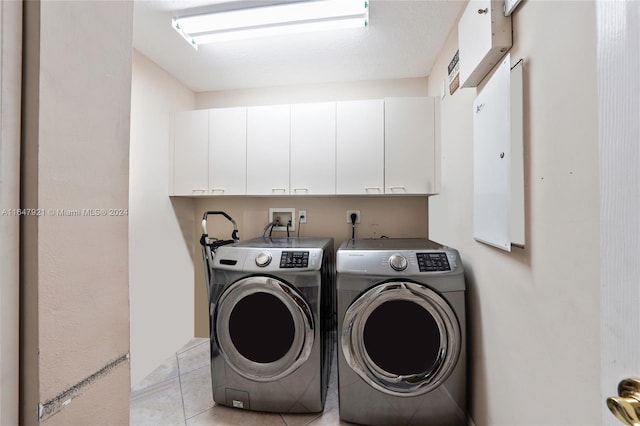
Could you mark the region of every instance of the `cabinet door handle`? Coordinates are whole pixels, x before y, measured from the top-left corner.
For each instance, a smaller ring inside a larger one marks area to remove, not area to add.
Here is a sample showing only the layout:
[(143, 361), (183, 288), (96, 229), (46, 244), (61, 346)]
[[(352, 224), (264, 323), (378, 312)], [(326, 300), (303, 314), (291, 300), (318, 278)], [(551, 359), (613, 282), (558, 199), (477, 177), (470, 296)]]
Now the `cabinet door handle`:
[(206, 189), (192, 189), (192, 193), (196, 193), (197, 192), (202, 193), (206, 193)]
[(401, 191), (402, 192), (406, 192), (406, 187), (404, 186), (390, 186), (389, 188), (391, 192)]
[(272, 193), (286, 193), (286, 188), (272, 188)]
[(294, 193), (302, 192), (307, 193), (308, 193), (308, 188), (295, 188), (293, 189)]
[(373, 192), (371, 191), (376, 191), (377, 193), (381, 193), (380, 187), (365, 187), (365, 192), (368, 193)]
[(212, 188), (211, 191), (212, 194), (217, 194), (215, 193), (224, 194), (225, 190), (221, 188)]

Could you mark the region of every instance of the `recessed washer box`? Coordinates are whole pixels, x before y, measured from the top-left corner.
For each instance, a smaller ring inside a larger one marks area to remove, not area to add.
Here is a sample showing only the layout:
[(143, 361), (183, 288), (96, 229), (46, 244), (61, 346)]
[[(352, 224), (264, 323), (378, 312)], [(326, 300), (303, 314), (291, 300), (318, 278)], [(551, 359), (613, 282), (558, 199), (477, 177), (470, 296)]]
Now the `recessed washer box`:
[(276, 221), (278, 218), (281, 225), (272, 227), (274, 231), (287, 231), (287, 222), (292, 222), (288, 229), (291, 231), (295, 231), (295, 208), (269, 208), (269, 222)]

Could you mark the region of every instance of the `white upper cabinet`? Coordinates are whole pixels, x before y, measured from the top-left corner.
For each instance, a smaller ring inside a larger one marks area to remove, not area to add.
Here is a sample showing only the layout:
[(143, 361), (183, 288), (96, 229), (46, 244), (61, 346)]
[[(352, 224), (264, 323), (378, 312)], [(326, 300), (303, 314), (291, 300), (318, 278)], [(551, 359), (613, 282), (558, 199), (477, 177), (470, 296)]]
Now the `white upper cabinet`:
[(238, 107), (236, 108), (219, 108), (209, 110), (209, 195), (246, 195), (246, 167), (247, 107)]
[(438, 193), (435, 120), (435, 97), (404, 97), (368, 100), (225, 108), (179, 112), (175, 114), (175, 132), (171, 149), (173, 157), (170, 195), (196, 196), (251, 195), (335, 195), (432, 194)]
[(385, 98), (385, 194), (432, 194), (436, 192), (435, 185), (435, 137), (434, 114), (435, 102), (433, 97), (406, 97), (402, 98)]
[(370, 100), (337, 102), (336, 138), (336, 194), (382, 194), (384, 190), (384, 101), (382, 99)]
[(209, 121), (208, 110), (181, 111), (174, 115), (173, 162), (173, 189), (169, 191), (171, 195), (208, 195), (208, 131)]
[(273, 105), (271, 106), (262, 106), (248, 107), (247, 112), (247, 195), (284, 195), (289, 194), (289, 154), (290, 132), (290, 105)]
[(321, 103), (297, 104), (291, 105), (291, 169), (290, 173), (291, 183), (291, 195), (326, 195), (335, 194), (335, 164), (336, 142), (336, 106), (335, 102)]
[(504, 0), (470, 0), (458, 24), (458, 35), (461, 87), (476, 87), (512, 46), (512, 39), (511, 18), (504, 15), (503, 8)]

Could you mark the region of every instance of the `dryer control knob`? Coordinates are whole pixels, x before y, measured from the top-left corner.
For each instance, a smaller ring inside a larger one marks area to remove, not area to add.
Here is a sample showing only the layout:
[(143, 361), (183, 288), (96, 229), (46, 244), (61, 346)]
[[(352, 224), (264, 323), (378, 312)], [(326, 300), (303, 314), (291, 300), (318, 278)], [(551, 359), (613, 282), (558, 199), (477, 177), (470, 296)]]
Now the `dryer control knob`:
[(406, 269), (408, 265), (407, 259), (403, 256), (398, 254), (393, 254), (389, 259), (389, 263), (392, 268), (397, 271), (402, 271)]
[(271, 254), (267, 252), (261, 252), (256, 256), (255, 261), (256, 265), (260, 267), (264, 267), (268, 265), (271, 262), (272, 258)]

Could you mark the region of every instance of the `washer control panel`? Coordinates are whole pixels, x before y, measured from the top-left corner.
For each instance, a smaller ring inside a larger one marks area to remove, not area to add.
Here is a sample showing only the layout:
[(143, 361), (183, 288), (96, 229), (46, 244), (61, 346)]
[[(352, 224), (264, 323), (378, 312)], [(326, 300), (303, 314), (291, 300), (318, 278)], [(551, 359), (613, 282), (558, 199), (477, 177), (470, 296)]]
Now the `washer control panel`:
[(309, 251), (282, 251), (280, 261), (279, 268), (307, 268), (309, 265)]
[(446, 253), (444, 252), (425, 252), (423, 253), (420, 252), (416, 253), (418, 262), (419, 272), (440, 272), (451, 271), (451, 267)]
[(326, 252), (331, 260), (333, 251), (333, 240), (328, 238), (303, 237), (299, 238), (265, 238), (261, 237), (219, 247), (213, 259), (213, 269), (228, 271), (240, 271), (248, 273), (284, 273), (298, 274), (304, 272), (321, 270)]

